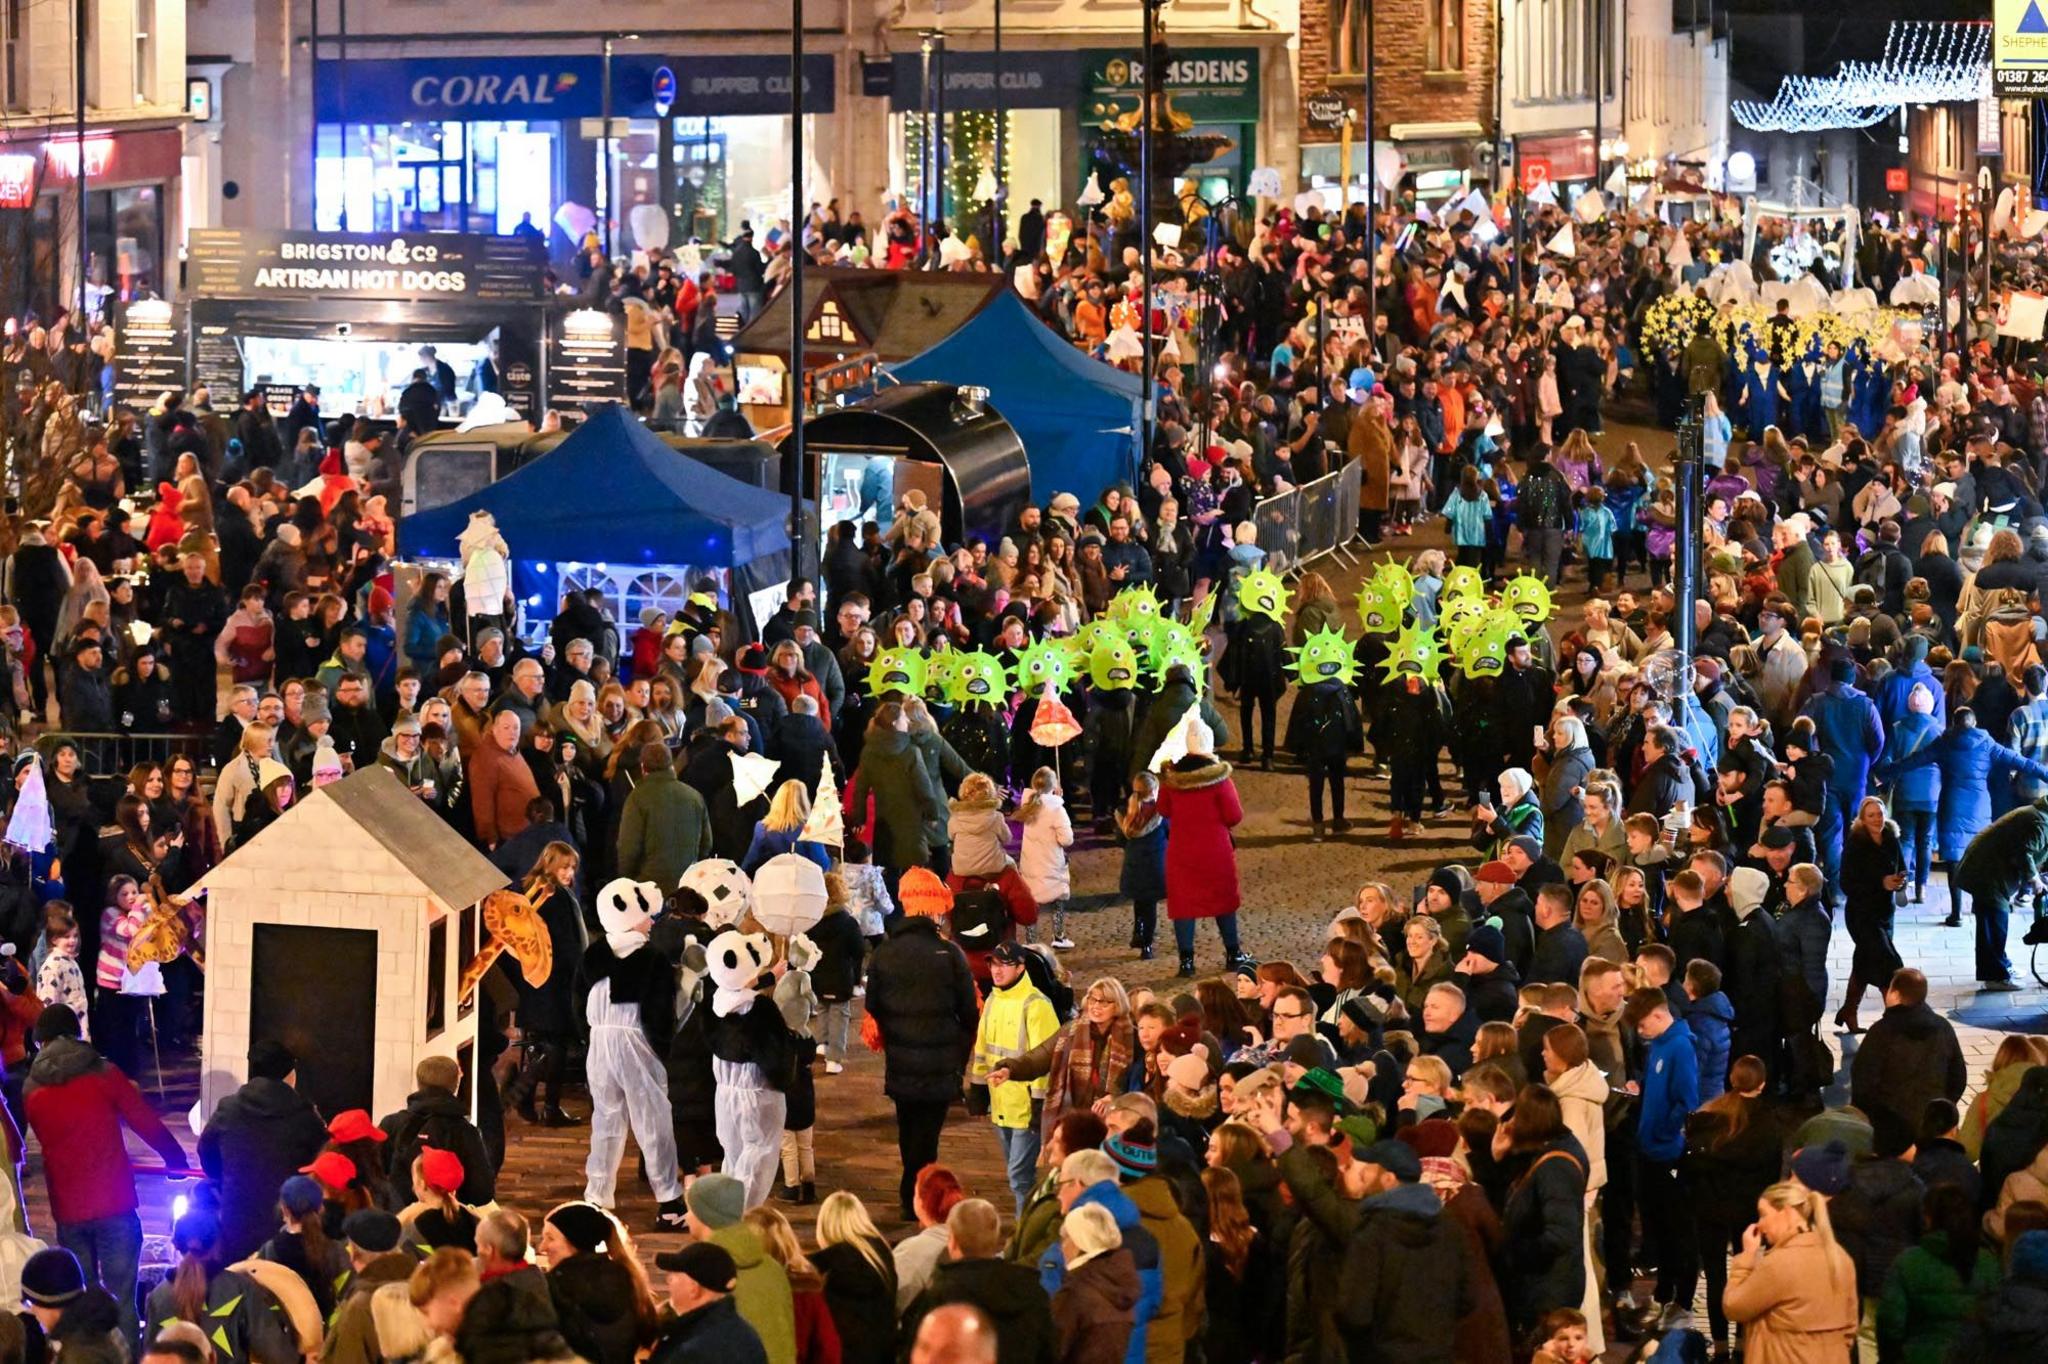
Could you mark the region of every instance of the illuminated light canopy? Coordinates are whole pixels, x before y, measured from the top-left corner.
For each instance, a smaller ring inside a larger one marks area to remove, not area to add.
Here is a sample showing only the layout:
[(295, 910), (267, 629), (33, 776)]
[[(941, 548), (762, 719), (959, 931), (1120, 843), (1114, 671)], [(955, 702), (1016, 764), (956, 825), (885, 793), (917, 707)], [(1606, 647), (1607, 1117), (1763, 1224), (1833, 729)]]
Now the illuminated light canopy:
[(1770, 102), (1734, 101), (1731, 109), (1738, 123), (1752, 131), (1808, 132), (1869, 127), (1891, 117), (1904, 105), (1980, 100), (1989, 90), (1991, 26), (1981, 22), (1902, 21), (1890, 24), (1884, 57), (1878, 62), (1844, 62), (1833, 77), (1787, 76)]

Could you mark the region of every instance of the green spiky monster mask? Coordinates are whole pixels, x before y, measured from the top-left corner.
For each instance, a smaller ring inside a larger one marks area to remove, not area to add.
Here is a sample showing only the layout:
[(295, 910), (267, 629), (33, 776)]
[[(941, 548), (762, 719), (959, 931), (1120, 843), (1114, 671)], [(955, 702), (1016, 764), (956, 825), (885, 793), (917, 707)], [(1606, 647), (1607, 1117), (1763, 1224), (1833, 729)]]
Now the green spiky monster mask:
[(1188, 625), (1189, 630), (1198, 637), (1207, 632), (1213, 620), (1217, 605), (1219, 594), (1212, 590), (1203, 599), (1202, 603), (1192, 611)]
[(1484, 597), (1467, 596), (1441, 599), (1437, 625), (1447, 635), (1465, 621), (1484, 616), (1493, 608)]
[(1266, 616), (1278, 622), (1284, 623), (1288, 608), (1290, 591), (1278, 575), (1262, 567), (1252, 571), (1239, 580), (1236, 586), (1238, 606), (1246, 613)]
[(1434, 685), (1439, 679), (1443, 654), (1434, 631), (1420, 625), (1410, 625), (1402, 630), (1390, 647), (1383, 671), (1387, 682), (1398, 682), (1407, 675), (1418, 675), (1426, 685)]
[(1148, 586), (1134, 585), (1123, 589), (1113, 596), (1106, 609), (1109, 617), (1131, 629), (1147, 626), (1160, 616), (1160, 602)]
[(1097, 690), (1135, 689), (1139, 680), (1139, 661), (1135, 650), (1122, 634), (1113, 632), (1104, 635), (1087, 657), (1089, 679)]
[(1517, 618), (1503, 608), (1486, 606), (1482, 601), (1477, 610), (1463, 610), (1447, 622), (1444, 632), (1446, 656), (1460, 660), (1486, 630), (1498, 628), (1508, 632), (1520, 627)]
[(868, 672), (869, 695), (879, 697), (894, 693), (905, 695), (919, 695), (923, 694), (926, 672), (926, 658), (914, 648), (899, 647), (889, 649), (877, 655)]
[(1470, 565), (1461, 564), (1453, 567), (1445, 577), (1439, 596), (1440, 601), (1447, 602), (1454, 599), (1467, 598), (1483, 598), (1485, 594), (1485, 582), (1478, 569)]
[(953, 679), (962, 655), (954, 650), (938, 650), (927, 656), (926, 661), (924, 692), (927, 698), (943, 702), (952, 702), (951, 688)]
[(1527, 626), (1539, 626), (1548, 620), (1553, 610), (1551, 593), (1541, 579), (1532, 574), (1522, 573), (1507, 582), (1501, 598), (1501, 605), (1509, 610)]
[(979, 704), (997, 705), (1005, 701), (1009, 688), (1008, 670), (1000, 658), (992, 653), (978, 650), (955, 655), (956, 661), (949, 682), (949, 697), (956, 705)]
[(1369, 634), (1389, 634), (1400, 630), (1404, 613), (1412, 597), (1412, 584), (1406, 581), (1405, 573), (1398, 577), (1381, 572), (1366, 580), (1357, 595), (1357, 605), (1362, 629)]
[(1352, 645), (1341, 630), (1325, 629), (1312, 632), (1300, 646), (1289, 651), (1295, 656), (1287, 663), (1303, 686), (1326, 681), (1338, 681), (1348, 686), (1356, 676), (1356, 660)]
[(1176, 666), (1186, 666), (1198, 692), (1206, 689), (1208, 666), (1202, 652), (1200, 639), (1183, 624), (1163, 618), (1155, 627), (1147, 646), (1147, 661), (1154, 683), (1163, 685), (1168, 672)]
[(1115, 641), (1128, 643), (1128, 634), (1119, 623), (1104, 616), (1089, 622), (1074, 637), (1082, 654), (1089, 657), (1106, 642)]
[(1018, 687), (1030, 696), (1037, 697), (1048, 683), (1057, 691), (1064, 691), (1075, 675), (1067, 650), (1055, 640), (1039, 640), (1020, 651), (1015, 666), (1015, 680)]
[(1510, 613), (1501, 611), (1488, 614), (1479, 628), (1468, 636), (1456, 656), (1460, 671), (1468, 678), (1495, 678), (1502, 674), (1506, 666), (1509, 639), (1521, 633), (1521, 623)]

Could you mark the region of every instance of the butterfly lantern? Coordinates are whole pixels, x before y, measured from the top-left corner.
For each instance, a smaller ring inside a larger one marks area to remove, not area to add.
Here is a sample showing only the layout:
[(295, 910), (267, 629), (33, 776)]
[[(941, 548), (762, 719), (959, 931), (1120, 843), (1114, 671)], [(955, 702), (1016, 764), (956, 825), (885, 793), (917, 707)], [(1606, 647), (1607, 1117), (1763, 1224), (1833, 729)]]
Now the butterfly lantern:
[(1336, 681), (1348, 686), (1356, 675), (1356, 661), (1353, 646), (1340, 629), (1324, 629), (1310, 633), (1301, 645), (1289, 651), (1295, 655), (1288, 663), (1302, 686), (1329, 681)]
[(483, 927), (489, 938), (463, 970), (457, 998), (469, 999), (486, 973), (502, 954), (509, 952), (520, 965), (521, 976), (530, 987), (545, 985), (554, 969), (552, 938), (536, 904), (526, 895), (510, 890), (492, 891), (483, 902)]
[(203, 952), (192, 942), (192, 926), (185, 913), (187, 901), (167, 895), (159, 878), (151, 876), (145, 892), (151, 907), (130, 945), (126, 961), (129, 972), (138, 972), (151, 963), (162, 965), (172, 962), (180, 955), (189, 955), (196, 966), (204, 967)]
[(1290, 592), (1278, 575), (1264, 567), (1248, 572), (1236, 585), (1237, 601), (1241, 610), (1246, 613), (1266, 616), (1283, 624), (1288, 608)]

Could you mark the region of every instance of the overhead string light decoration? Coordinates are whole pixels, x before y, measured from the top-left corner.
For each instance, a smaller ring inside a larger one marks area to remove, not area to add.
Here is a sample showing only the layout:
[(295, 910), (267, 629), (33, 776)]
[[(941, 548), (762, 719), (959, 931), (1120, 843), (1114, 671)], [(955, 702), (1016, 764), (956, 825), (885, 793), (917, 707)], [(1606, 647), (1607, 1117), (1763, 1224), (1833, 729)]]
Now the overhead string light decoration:
[(1984, 22), (1895, 21), (1889, 26), (1884, 57), (1878, 62), (1845, 61), (1834, 76), (1787, 76), (1770, 102), (1733, 100), (1732, 113), (1745, 129), (1760, 132), (1810, 132), (1869, 127), (1891, 117), (1904, 105), (1978, 100), (1989, 91), (1991, 26)]

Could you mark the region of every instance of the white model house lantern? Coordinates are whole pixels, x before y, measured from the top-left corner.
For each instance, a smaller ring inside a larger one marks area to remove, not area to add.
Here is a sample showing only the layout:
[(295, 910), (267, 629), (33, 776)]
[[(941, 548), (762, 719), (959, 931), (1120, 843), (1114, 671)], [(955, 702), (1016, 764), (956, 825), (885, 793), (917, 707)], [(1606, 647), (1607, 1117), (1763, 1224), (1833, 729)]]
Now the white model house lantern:
[(299, 1059), (299, 1088), (327, 1115), (365, 1107), (375, 1117), (404, 1107), (418, 1061), (433, 1054), (455, 1057), (472, 1076), (477, 1029), (474, 1002), (458, 999), (458, 973), (479, 948), (481, 900), (508, 880), (384, 768), (375, 765), (310, 793), (201, 880), (206, 895), (207, 982), (202, 1055), (201, 1108), (205, 1115), (245, 1080), (247, 1051), (253, 1040), (277, 1039)]

